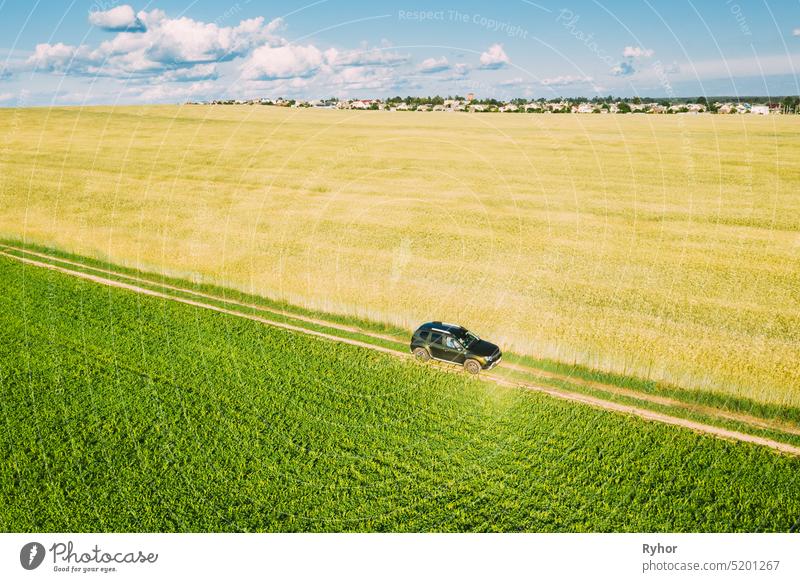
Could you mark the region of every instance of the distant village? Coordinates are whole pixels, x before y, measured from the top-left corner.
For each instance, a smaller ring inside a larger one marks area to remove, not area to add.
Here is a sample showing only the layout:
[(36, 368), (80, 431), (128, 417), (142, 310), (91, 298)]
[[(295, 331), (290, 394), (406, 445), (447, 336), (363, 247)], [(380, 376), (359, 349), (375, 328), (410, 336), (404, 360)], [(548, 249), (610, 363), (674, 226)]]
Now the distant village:
[(471, 93), (463, 97), (392, 97), (385, 99), (341, 99), (335, 98), (311, 100), (277, 98), (265, 98), (242, 100), (216, 100), (205, 102), (190, 102), (194, 104), (235, 105), (260, 105), (284, 107), (424, 112), (515, 113), (630, 114), (639, 113), (650, 114), (746, 114), (757, 115), (800, 114), (800, 97), (765, 98), (757, 97), (744, 99), (700, 97), (696, 99), (620, 98), (611, 97), (538, 99), (532, 100), (518, 98), (506, 101), (491, 99), (478, 99)]

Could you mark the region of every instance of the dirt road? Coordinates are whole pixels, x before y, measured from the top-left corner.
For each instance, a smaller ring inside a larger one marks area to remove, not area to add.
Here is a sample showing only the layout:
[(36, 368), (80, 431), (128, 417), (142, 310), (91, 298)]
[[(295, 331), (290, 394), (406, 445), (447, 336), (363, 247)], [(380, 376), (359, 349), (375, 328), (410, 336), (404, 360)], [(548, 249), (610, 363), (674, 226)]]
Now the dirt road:
[[(664, 423), (729, 440), (746, 442), (768, 447), (786, 454), (800, 456), (800, 447), (766, 438), (726, 429), (634, 406), (612, 402), (580, 393), (503, 378), (495, 374), (482, 374), (478, 379), (501, 385), (541, 392), (557, 398), (619, 413), (629, 414), (646, 420)], [(98, 275), (83, 272), (16, 255), (0, 250), (0, 255), (33, 266), (58, 272), (103, 285), (126, 290), (148, 296), (156, 297), (255, 321), (264, 324), (337, 342), (374, 350), (397, 357), (410, 358), (411, 354), (357, 340), (308, 329), (287, 323), (274, 321), (256, 315), (224, 308), (197, 300), (174, 296), (130, 283), (122, 282)], [(274, 310), (268, 310), (300, 320), (341, 330), (393, 341), (398, 339), (378, 334), (369, 333), (356, 328)], [(264, 309), (263, 306), (252, 305), (197, 292), (191, 290), (124, 275), (129, 279), (151, 284), (156, 284), (164, 288), (199, 297), (221, 301), (240, 306)], [(78, 263), (61, 259), (55, 259), (64, 264), (87, 267)], [(49, 256), (24, 250), (25, 254), (32, 254), (52, 260)], [(118, 275), (114, 272), (91, 268), (96, 271), (103, 271), (111, 275)], [(3, 244), (4, 248), (14, 248)]]

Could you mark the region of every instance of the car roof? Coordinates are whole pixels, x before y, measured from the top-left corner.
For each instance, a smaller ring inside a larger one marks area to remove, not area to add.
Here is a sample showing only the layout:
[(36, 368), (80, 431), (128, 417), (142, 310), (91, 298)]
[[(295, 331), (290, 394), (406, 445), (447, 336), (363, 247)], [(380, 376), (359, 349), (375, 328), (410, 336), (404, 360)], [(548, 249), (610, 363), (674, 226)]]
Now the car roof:
[(449, 323), (438, 321), (431, 321), (433, 322), (428, 322), (421, 325), (418, 330), (433, 330), (448, 333), (460, 335), (467, 331), (466, 329), (456, 324)]

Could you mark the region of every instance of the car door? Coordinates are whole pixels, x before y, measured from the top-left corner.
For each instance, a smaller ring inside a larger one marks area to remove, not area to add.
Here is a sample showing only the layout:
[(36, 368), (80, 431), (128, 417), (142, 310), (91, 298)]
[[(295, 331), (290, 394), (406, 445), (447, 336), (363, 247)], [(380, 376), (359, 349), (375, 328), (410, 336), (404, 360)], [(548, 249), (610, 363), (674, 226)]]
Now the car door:
[(464, 356), (456, 339), (452, 335), (433, 332), (430, 346), (432, 356), (439, 359), (455, 363), (463, 363)]
[(460, 364), (464, 363), (466, 358), (465, 351), (458, 339), (453, 336), (444, 336), (444, 348), (446, 355), (444, 359), (446, 359), (452, 362)]
[(441, 360), (449, 360), (447, 350), (446, 352), (444, 341), (444, 334), (437, 332), (432, 332), (429, 345), (431, 356)]

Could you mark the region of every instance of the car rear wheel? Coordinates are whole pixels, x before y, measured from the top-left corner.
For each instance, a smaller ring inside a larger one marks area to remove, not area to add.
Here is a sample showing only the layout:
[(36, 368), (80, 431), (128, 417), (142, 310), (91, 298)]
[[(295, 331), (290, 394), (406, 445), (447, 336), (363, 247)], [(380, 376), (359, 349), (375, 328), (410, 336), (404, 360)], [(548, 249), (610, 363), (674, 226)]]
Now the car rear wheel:
[(467, 372), (474, 375), (479, 373), (481, 369), (481, 365), (477, 360), (471, 359), (467, 359), (464, 364), (464, 367)]
[(425, 362), (430, 359), (430, 355), (426, 349), (422, 347), (418, 347), (413, 350), (413, 354), (418, 361)]

